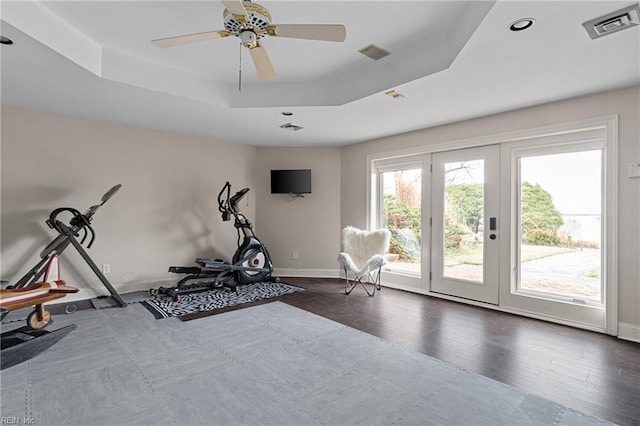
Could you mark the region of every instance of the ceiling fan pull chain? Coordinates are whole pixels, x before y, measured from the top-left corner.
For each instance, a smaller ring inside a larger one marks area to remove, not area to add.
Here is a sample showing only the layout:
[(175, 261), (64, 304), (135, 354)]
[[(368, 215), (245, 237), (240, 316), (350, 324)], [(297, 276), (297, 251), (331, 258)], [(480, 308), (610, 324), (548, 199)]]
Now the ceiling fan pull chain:
[(240, 49), (239, 54), (239, 71), (238, 90), (241, 91), (242, 89), (242, 46), (243, 45), (239, 44)]

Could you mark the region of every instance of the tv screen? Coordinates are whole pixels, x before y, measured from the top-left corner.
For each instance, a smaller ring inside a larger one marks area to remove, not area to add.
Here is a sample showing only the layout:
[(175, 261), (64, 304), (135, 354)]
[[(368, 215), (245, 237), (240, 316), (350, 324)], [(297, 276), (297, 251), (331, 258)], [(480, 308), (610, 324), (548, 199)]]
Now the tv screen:
[(271, 170), (271, 194), (296, 194), (311, 193), (311, 169), (299, 169), (297, 170)]

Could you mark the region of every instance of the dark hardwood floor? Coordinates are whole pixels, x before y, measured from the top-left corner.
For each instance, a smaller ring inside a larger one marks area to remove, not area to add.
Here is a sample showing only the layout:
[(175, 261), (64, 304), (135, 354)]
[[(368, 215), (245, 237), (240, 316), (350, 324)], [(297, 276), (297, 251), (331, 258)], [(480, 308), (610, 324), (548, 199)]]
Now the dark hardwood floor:
[(335, 279), (301, 278), (287, 278), (282, 281), (304, 287), (306, 291), (278, 297), (281, 301), (404, 346), (473, 372), (480, 374), (597, 417), (623, 425), (640, 425), (640, 344), (621, 340), (610, 336), (431, 297), (385, 288), (373, 297), (369, 297), (359, 288), (348, 296), (344, 294), (342, 281)]

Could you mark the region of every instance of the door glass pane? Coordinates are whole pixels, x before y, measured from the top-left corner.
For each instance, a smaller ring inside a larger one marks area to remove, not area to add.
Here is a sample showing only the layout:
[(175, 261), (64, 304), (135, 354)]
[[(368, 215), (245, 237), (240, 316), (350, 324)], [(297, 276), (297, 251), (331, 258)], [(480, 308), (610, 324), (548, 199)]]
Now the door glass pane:
[(444, 232), (443, 237), (444, 251), (444, 258), (443, 273), (444, 277), (483, 283), (483, 261), (484, 257), (483, 244), (484, 209), (484, 160), (445, 163), (444, 220)]
[(382, 197), (382, 226), (390, 230), (392, 235), (389, 251), (387, 258), (388, 262), (386, 268), (389, 270), (417, 275), (421, 275), (421, 215), (422, 173), (421, 169), (406, 170), (385, 172), (381, 173)]
[(589, 151), (526, 157), (520, 158), (519, 217), (520, 242), (519, 247), (520, 270), (519, 289), (576, 299), (602, 302), (601, 268), (602, 150)]

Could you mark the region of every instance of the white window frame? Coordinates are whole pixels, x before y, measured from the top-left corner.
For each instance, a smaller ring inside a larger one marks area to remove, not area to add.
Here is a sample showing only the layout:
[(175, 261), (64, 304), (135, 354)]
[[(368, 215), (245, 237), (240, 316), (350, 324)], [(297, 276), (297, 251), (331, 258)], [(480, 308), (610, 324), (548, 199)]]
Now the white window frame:
[[(512, 267), (513, 275), (511, 281), (511, 293), (513, 294), (552, 300), (573, 304), (586, 305), (598, 308), (604, 308), (605, 293), (601, 293), (601, 300), (597, 302), (588, 300), (579, 301), (577, 298), (533, 291), (519, 288), (520, 273), (519, 269), (521, 252), (518, 248), (520, 244), (519, 237), (520, 231), (519, 227), (520, 211), (518, 191), (521, 185), (519, 169), (519, 159), (534, 156), (550, 155), (599, 150), (603, 152), (601, 161), (604, 163), (604, 157), (606, 145), (604, 137), (590, 141), (563, 143), (551, 145), (541, 145), (537, 144), (511, 150), (512, 158), (512, 169), (511, 184), (513, 189), (512, 196), (514, 202), (511, 217), (513, 224), (512, 246), (515, 250)], [(601, 218), (601, 231), (603, 231), (607, 222), (606, 195), (605, 184), (601, 188), (601, 204), (600, 208)], [(605, 266), (607, 249), (605, 245), (604, 232), (601, 232), (601, 266)], [(601, 273), (601, 288), (606, 287), (604, 277)], [(603, 164), (602, 171), (601, 182), (606, 182)]]
[[(421, 211), (426, 212), (431, 193), (430, 189), (431, 185), (430, 178), (431, 156), (423, 154), (409, 154), (411, 155), (385, 156), (375, 157), (369, 156), (367, 163), (368, 174), (367, 185), (367, 193), (368, 199), (366, 217), (367, 228), (372, 229), (380, 227), (380, 216), (383, 207), (382, 196), (383, 190), (380, 179), (381, 173), (414, 169), (418, 168), (422, 169), (422, 178)], [(428, 247), (423, 243), (421, 247), (421, 271), (419, 275), (407, 271), (391, 270), (383, 270), (381, 280), (383, 285), (396, 288), (423, 293), (428, 291), (430, 267), (430, 255)], [(428, 218), (421, 214), (421, 241), (430, 241), (431, 236)]]

